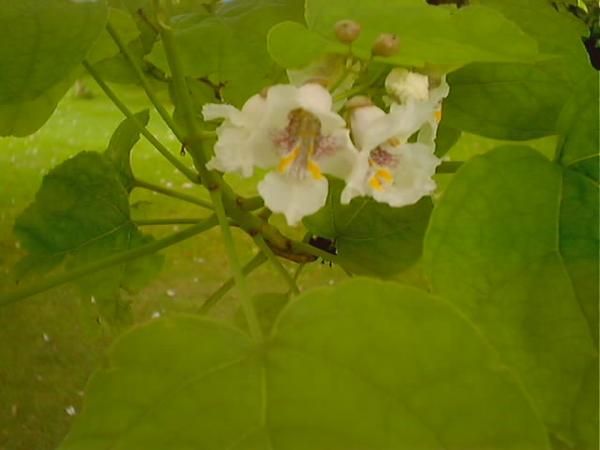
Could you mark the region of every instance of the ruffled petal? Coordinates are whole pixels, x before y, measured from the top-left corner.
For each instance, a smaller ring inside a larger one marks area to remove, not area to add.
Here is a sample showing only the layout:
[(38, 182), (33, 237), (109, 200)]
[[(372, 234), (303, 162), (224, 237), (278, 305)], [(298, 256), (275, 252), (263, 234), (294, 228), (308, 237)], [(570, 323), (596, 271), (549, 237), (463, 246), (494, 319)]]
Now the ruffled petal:
[(433, 148), (425, 145), (416, 143), (416, 144), (404, 144), (397, 153), (398, 163), (393, 171), (394, 180), (391, 185), (382, 190), (371, 190), (371, 195), (378, 201), (386, 203), (393, 207), (398, 207), (413, 204), (423, 197), (429, 195), (435, 191), (436, 185), (432, 178), (435, 173), (436, 168), (441, 162), (433, 153)]
[[(348, 129), (336, 129), (334, 132), (325, 138), (327, 142), (324, 145), (325, 149), (321, 154), (315, 155), (315, 159), (323, 172), (337, 177), (343, 179), (347, 178), (350, 174), (355, 164), (358, 153), (350, 138)], [(329, 152), (327, 149), (328, 145), (330, 148)]]
[(401, 102), (405, 103), (411, 100), (426, 101), (429, 97), (429, 85), (427, 76), (400, 68), (395, 68), (387, 75), (385, 82), (385, 86), (389, 93), (391, 94)]
[(272, 211), (284, 214), (289, 225), (293, 226), (299, 223), (302, 218), (316, 212), (325, 205), (327, 197), (328, 187), (328, 181), (324, 178), (317, 180), (310, 177), (300, 179), (275, 172), (270, 172), (266, 176), (258, 185), (258, 190), (265, 202), (265, 205)]
[(410, 101), (406, 104), (393, 104), (389, 114), (386, 114), (380, 109), (375, 106), (369, 106), (355, 109), (352, 114), (352, 122), (353, 136), (359, 147), (363, 151), (369, 151), (385, 143), (392, 138), (404, 143), (414, 133), (430, 118), (433, 112), (425, 103), (419, 103)]
[(360, 150), (368, 151), (380, 144), (379, 138), (375, 132), (371, 132), (371, 128), (376, 121), (381, 121), (387, 114), (377, 106), (372, 105), (356, 108), (352, 111), (351, 118), (352, 136), (357, 146)]

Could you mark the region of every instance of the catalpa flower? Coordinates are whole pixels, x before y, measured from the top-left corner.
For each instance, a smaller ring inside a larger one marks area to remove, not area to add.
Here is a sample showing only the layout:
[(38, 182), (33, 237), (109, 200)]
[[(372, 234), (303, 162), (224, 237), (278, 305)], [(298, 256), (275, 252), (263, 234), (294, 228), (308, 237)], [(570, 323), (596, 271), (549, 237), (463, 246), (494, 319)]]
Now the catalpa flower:
[(429, 78), (425, 75), (413, 72), (400, 68), (395, 68), (390, 72), (385, 81), (385, 85), (387, 90), (394, 99), (403, 104), (413, 103), (414, 107), (428, 112), (427, 120), (423, 124), (419, 131), (416, 141), (428, 145), (434, 145), (438, 126), (442, 116), (442, 102), (449, 92), (449, 87), (444, 76), (432, 83)]
[(375, 105), (367, 105), (355, 108), (352, 112), (351, 119), (353, 138), (360, 150), (358, 158), (341, 197), (342, 203), (349, 203), (352, 198), (359, 196), (372, 196), (375, 200), (397, 207), (413, 204), (426, 195), (430, 195), (437, 187), (432, 177), (440, 161), (434, 154), (434, 147), (420, 142), (408, 143), (408, 139), (427, 121), (431, 111), (421, 107), (415, 102), (408, 102), (401, 105), (393, 104), (389, 115)]
[(328, 183), (324, 173), (344, 178), (349, 174), (356, 157), (356, 151), (349, 136), (345, 121), (332, 110), (332, 98), (328, 91), (318, 84), (310, 83), (303, 86), (279, 85), (269, 88), (265, 96), (255, 95), (239, 110), (229, 105), (206, 105), (203, 112), (206, 119), (223, 118), (224, 122), (217, 130), (218, 140), (215, 146), (215, 155), (207, 167), (227, 172), (238, 172), (245, 176), (251, 176), (254, 167), (273, 168), (258, 185), (258, 190), (268, 208), (275, 212), (283, 213), (290, 225), (295, 225), (305, 216), (314, 213), (326, 203)]

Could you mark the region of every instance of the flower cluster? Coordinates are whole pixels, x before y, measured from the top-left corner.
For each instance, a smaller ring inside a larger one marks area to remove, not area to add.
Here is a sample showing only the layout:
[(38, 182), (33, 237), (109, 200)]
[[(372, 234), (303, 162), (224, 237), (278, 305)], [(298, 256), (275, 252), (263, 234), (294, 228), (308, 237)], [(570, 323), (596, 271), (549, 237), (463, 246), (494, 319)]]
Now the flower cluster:
[(343, 204), (358, 196), (372, 196), (375, 200), (397, 207), (412, 204), (436, 189), (432, 177), (440, 160), (434, 155), (435, 137), (441, 113), (441, 102), (448, 93), (448, 86), (443, 78), (434, 83), (427, 76), (396, 67), (387, 77), (385, 84), (391, 104), (387, 112), (371, 103), (368, 98), (358, 97), (350, 100), (343, 106), (349, 113), (349, 125), (339, 113), (329, 91), (319, 83), (310, 81), (301, 86), (287, 85), (271, 86), (265, 93), (252, 96), (240, 110), (227, 104), (208, 104), (203, 107), (205, 120), (224, 119), (218, 128), (215, 154), (208, 164), (208, 168), (226, 172), (236, 172), (245, 177), (251, 176), (255, 168), (270, 169), (258, 186), (258, 190), (270, 210), (284, 214), (289, 224), (295, 225), (305, 216), (315, 213), (325, 204), (328, 192), (328, 183), (325, 173), (347, 181), (341, 197)]

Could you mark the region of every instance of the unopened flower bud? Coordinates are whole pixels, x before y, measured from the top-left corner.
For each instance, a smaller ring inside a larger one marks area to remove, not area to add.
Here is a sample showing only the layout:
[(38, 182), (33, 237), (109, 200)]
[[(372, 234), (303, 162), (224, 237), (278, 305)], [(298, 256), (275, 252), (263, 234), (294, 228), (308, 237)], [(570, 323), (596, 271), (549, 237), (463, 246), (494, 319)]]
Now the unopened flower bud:
[(387, 57), (391, 56), (397, 53), (399, 49), (400, 42), (398, 36), (394, 34), (390, 33), (381, 33), (373, 45), (372, 50), (372, 54), (376, 56), (380, 56)]
[(355, 21), (346, 19), (338, 21), (335, 25), (335, 33), (339, 41), (345, 44), (349, 44), (355, 41), (359, 36), (361, 32), (361, 25)]
[(365, 96), (354, 96), (347, 101), (346, 105), (345, 105), (348, 110), (352, 110), (358, 108), (360, 108), (373, 105), (373, 103), (369, 97)]

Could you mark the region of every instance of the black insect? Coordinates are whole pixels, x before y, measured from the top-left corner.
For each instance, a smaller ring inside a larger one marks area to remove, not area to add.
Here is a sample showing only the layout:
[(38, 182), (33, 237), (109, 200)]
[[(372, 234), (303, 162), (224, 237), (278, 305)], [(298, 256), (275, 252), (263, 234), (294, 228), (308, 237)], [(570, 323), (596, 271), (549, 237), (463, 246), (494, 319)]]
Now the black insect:
[[(313, 246), (333, 255), (337, 255), (337, 249), (335, 245), (335, 240), (328, 239), (323, 237), (315, 236), (310, 238), (308, 243)], [(332, 267), (332, 262), (329, 260), (329, 266)], [(322, 259), (321, 263), (325, 263), (325, 259)]]

